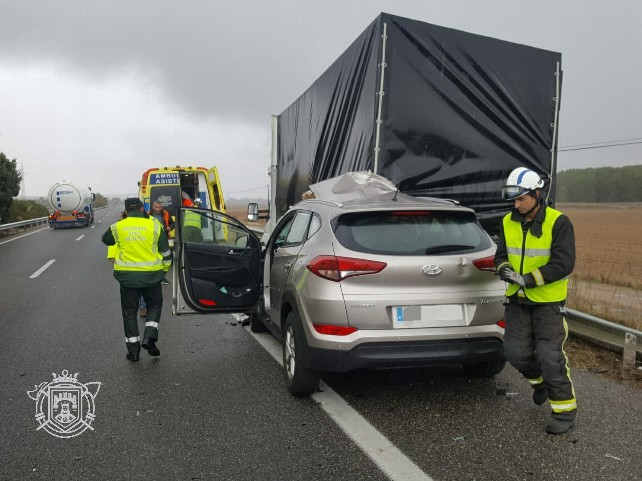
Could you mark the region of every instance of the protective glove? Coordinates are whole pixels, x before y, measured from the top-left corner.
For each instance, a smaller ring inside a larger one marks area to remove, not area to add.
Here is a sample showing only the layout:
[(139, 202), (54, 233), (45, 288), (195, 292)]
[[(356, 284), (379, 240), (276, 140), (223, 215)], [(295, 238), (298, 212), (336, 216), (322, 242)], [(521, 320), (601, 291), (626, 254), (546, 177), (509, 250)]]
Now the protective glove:
[(499, 276), (504, 281), (512, 284), (516, 284), (522, 287), (525, 287), (525, 282), (524, 277), (514, 271), (511, 266), (505, 265), (500, 268), (498, 272)]

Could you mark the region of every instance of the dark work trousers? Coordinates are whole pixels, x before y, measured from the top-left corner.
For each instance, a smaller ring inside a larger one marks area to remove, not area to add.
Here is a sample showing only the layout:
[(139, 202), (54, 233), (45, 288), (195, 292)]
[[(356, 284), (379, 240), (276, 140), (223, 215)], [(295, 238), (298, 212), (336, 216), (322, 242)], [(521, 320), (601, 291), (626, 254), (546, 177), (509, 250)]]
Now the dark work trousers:
[(133, 288), (120, 286), (121, 304), (127, 348), (130, 353), (139, 353), (141, 344), (139, 334), (138, 321), (139, 299), (142, 296), (147, 306), (147, 314), (143, 338), (149, 338), (155, 341), (158, 341), (158, 326), (160, 319), (163, 301), (161, 282), (153, 286), (141, 288)]
[(547, 390), (554, 414), (558, 417), (574, 417), (576, 410), (576, 401), (567, 357), (563, 349), (568, 330), (562, 304), (560, 303), (534, 305), (524, 304), (511, 300), (505, 311), (505, 323), (504, 346), (506, 359), (537, 389), (536, 382), (543, 380), (544, 385)]

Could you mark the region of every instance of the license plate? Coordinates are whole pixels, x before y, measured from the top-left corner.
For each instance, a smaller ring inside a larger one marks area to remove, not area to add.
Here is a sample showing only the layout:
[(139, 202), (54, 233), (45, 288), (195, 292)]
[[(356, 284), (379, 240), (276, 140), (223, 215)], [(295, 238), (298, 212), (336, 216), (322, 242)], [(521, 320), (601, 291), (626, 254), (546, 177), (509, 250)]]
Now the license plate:
[(459, 304), (453, 304), (449, 305), (404, 306), (393, 306), (391, 310), (393, 325), (394, 328), (414, 328), (437, 327), (465, 326), (466, 322), (463, 305)]

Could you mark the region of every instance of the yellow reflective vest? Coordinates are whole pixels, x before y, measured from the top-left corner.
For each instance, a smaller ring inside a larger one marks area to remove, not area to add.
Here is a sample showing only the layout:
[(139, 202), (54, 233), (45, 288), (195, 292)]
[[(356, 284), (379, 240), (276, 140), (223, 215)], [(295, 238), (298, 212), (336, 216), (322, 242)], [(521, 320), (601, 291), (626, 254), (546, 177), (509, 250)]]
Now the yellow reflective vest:
[(521, 288), (516, 284), (509, 284), (505, 296), (510, 297), (516, 293), (520, 296), (526, 296), (530, 301), (544, 303), (564, 301), (567, 297), (568, 277), (546, 284), (538, 268), (547, 264), (551, 256), (552, 235), (554, 223), (562, 213), (548, 206), (542, 227), (542, 236), (538, 238), (530, 233), (530, 229), (524, 234), (521, 222), (511, 221), (511, 212), (503, 218), (503, 229), (508, 257), (508, 261), (514, 270), (521, 274), (532, 274), (537, 286), (530, 288)]
[(200, 230), (201, 228), (201, 215), (193, 211), (184, 211), (184, 220), (183, 227), (192, 227), (196, 228)]
[(128, 217), (111, 225), (111, 231), (118, 247), (114, 263), (114, 270), (121, 271), (154, 272), (153, 271), (163, 270), (163, 256), (158, 250), (158, 242), (162, 227), (159, 221), (152, 218), (136, 217)]

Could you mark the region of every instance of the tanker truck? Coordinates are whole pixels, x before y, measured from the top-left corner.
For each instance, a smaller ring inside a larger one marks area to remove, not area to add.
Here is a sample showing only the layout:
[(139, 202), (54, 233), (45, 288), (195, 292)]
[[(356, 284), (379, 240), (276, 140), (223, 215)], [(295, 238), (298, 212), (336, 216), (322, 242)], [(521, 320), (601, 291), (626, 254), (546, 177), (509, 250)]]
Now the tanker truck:
[(53, 212), (49, 217), (49, 224), (51, 228), (57, 228), (71, 226), (88, 226), (94, 222), (94, 214), (92, 203), (95, 199), (95, 194), (91, 193), (91, 188), (82, 187), (77, 183), (63, 180), (54, 184), (50, 189), (48, 195), (48, 203)]

